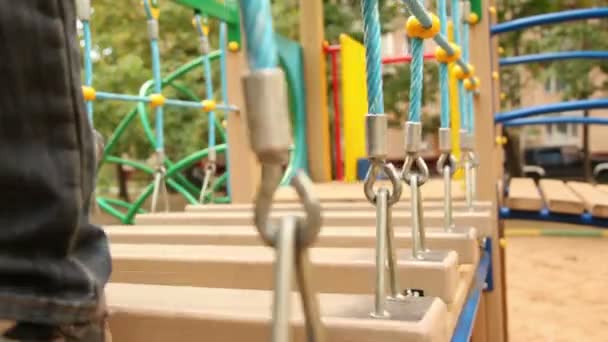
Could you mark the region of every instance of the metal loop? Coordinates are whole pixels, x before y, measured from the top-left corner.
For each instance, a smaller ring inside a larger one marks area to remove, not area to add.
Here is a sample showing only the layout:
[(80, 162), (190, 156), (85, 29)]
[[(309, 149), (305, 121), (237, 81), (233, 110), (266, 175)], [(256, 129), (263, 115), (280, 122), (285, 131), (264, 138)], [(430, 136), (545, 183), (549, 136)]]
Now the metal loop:
[[(428, 167), (426, 163), (422, 157), (416, 154), (406, 154), (403, 169), (401, 174), (401, 178), (409, 185), (411, 185), (410, 183), (412, 176), (417, 176), (418, 186), (423, 185), (429, 179), (430, 173)], [(416, 165), (417, 171), (413, 169), (414, 164)]]
[[(262, 179), (260, 187), (258, 191), (254, 213), (254, 219), (256, 227), (263, 241), (268, 245), (274, 247), (276, 243), (277, 231), (280, 228), (269, 220), (273, 197), (281, 182), (283, 175), (283, 170), (282, 165), (266, 163), (262, 165)], [(315, 196), (312, 183), (308, 177), (303, 171), (299, 171), (292, 179), (291, 185), (294, 187), (303, 206), (306, 214), (304, 218), (298, 218), (297, 222), (298, 226), (298, 244), (299, 248), (306, 248), (314, 242), (319, 234), (322, 222), (321, 213), (321, 207), (319, 199)]]
[(475, 168), (479, 167), (480, 161), (479, 163), (479, 159), (476, 153), (477, 152), (470, 150), (472, 151), (468, 151), (468, 156), (471, 162), (471, 166), (474, 168)]
[(441, 154), (437, 162), (437, 163), (436, 167), (439, 174), (443, 175), (445, 166), (449, 166), (451, 171), (451, 176), (452, 174), (453, 176), (457, 169), (457, 161), (455, 157), (450, 153), (445, 152)]
[(372, 161), (364, 183), (364, 194), (369, 202), (375, 205), (377, 202), (377, 194), (373, 188), (380, 170), (387, 176), (392, 186), (392, 191), (389, 191), (388, 205), (392, 206), (400, 200), (402, 193), (402, 185), (397, 170), (392, 164), (379, 161)]

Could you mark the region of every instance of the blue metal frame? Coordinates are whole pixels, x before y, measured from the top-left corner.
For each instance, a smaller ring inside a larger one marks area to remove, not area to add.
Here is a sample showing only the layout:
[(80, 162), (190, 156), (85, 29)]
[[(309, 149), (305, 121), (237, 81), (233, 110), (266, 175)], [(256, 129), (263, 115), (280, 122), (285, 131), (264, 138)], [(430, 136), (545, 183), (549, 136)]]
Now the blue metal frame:
[(550, 222), (566, 223), (580, 225), (586, 225), (604, 228), (608, 228), (608, 219), (595, 217), (590, 213), (584, 213), (579, 215), (554, 213), (545, 208), (540, 211), (527, 211), (515, 210), (505, 207), (501, 207), (499, 210), (499, 219), (509, 219), (530, 220)]
[(501, 58), (500, 61), (500, 66), (509, 66), (521, 64), (564, 60), (577, 59), (608, 59), (608, 51), (564, 51), (562, 52), (552, 52), (511, 57)]
[(559, 23), (569, 21), (592, 19), (608, 17), (608, 7), (601, 7), (599, 8), (595, 8), (572, 10), (533, 16), (518, 19), (494, 25), (491, 28), (491, 33), (492, 35), (525, 29), (525, 28), (542, 25)]
[(516, 110), (509, 112), (500, 113), (495, 115), (495, 123), (503, 123), (512, 120), (524, 118), (538, 115), (580, 110), (598, 109), (603, 108), (608, 108), (608, 98), (604, 99), (595, 99), (574, 101), (530, 107)]
[(536, 118), (520, 119), (508, 121), (503, 124), (506, 127), (512, 127), (534, 125), (557, 124), (561, 123), (564, 124), (574, 124), (597, 125), (608, 125), (608, 118), (586, 117), (548, 117), (543, 118)]
[(490, 291), (493, 289), (492, 254), (492, 242), (491, 238), (486, 238), (483, 254), (476, 272), (474, 283), (461, 312), (451, 340), (453, 342), (469, 342), (472, 335), (474, 325), (477, 314), (482, 293), (482, 291)]

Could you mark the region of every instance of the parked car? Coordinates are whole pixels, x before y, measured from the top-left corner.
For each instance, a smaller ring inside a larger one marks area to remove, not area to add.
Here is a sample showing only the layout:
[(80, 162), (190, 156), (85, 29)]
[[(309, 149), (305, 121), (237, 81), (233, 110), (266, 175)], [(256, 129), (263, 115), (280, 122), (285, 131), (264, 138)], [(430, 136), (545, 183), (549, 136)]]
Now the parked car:
[[(584, 153), (578, 146), (569, 145), (565, 146), (558, 146), (527, 148), (524, 152), (524, 163), (523, 170), (524, 176), (533, 178), (537, 180), (541, 178), (555, 178), (569, 180), (585, 180), (584, 167)], [(591, 164), (593, 175), (595, 181), (604, 183), (608, 182), (608, 156), (604, 154), (591, 154)]]

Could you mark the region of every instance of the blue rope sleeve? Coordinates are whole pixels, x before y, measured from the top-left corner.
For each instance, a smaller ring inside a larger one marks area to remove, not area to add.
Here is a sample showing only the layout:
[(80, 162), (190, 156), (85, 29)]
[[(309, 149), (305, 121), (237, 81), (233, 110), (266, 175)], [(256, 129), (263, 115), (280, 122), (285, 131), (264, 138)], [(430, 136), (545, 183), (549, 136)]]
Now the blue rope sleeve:
[(414, 122), (420, 122), (422, 102), (423, 83), (424, 41), (418, 38), (414, 38), (411, 40), (412, 56), (412, 60), (410, 65), (411, 75), (410, 98), (409, 121)]
[(362, 0), (362, 10), (364, 26), (364, 41), (366, 52), (366, 60), (368, 103), (368, 114), (384, 114), (383, 82), (382, 77), (381, 37), (381, 33), (378, 4), (378, 0)]
[[(84, 58), (85, 80), (85, 85), (91, 87), (93, 83), (93, 70), (91, 53), (92, 47), (92, 42), (90, 22), (89, 20), (83, 20), (82, 23), (83, 27), (84, 41)], [(86, 104), (88, 116), (89, 120), (92, 125), (93, 121), (93, 101), (87, 101)]]
[(243, 23), (247, 42), (247, 48), (250, 67), (254, 70), (259, 69), (272, 68), (276, 68), (278, 64), (278, 50), (274, 38), (273, 25), (270, 5), (270, 1), (266, 0), (240, 0)]
[[(448, 69), (448, 65), (445, 63), (440, 63), (439, 66), (440, 99), (440, 128), (450, 128), (449, 96)], [(441, 35), (447, 36), (447, 26), (448, 21), (447, 16), (447, 4), (446, 0), (438, 0), (438, 9), (441, 28)]]

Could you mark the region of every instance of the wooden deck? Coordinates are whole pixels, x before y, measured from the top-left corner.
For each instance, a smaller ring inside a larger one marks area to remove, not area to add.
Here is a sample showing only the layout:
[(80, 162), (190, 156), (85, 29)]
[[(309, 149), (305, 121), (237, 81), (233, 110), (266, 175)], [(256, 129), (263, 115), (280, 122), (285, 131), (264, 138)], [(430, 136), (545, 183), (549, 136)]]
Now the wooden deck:
[(588, 183), (576, 182), (564, 182), (560, 180), (544, 179), (539, 181), (538, 187), (532, 179), (522, 178), (513, 178), (510, 183), (508, 196), (506, 199), (506, 206), (514, 210), (529, 211), (535, 212), (544, 209), (548, 209), (551, 213), (580, 215), (586, 212), (590, 213), (593, 217), (602, 218), (608, 218), (608, 187), (604, 185), (593, 185)]

